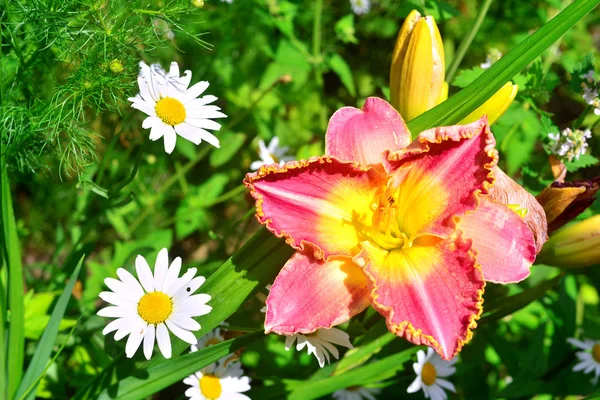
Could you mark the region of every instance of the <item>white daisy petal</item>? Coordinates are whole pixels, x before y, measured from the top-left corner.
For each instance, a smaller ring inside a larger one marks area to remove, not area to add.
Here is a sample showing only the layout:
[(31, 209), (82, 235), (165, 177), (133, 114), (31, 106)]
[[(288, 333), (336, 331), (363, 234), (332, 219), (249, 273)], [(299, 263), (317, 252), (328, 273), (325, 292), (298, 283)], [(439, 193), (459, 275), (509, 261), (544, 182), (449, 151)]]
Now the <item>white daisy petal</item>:
[(182, 122), (184, 123), (179, 124), (174, 127), (176, 133), (185, 139), (197, 145), (201, 143), (202, 139), (200, 133), (198, 132), (198, 128), (195, 127), (186, 122)]
[(422, 385), (422, 382), (419, 376), (408, 386), (407, 391), (409, 393), (414, 393), (420, 390)]
[(168, 270), (166, 275), (162, 286), (161, 291), (168, 294), (169, 290), (172, 286), (177, 280), (181, 269), (182, 261), (181, 257), (176, 257), (171, 264)]
[(138, 313), (135, 306), (130, 307), (124, 306), (110, 306), (102, 309), (98, 311), (97, 315), (104, 317), (116, 318), (120, 318), (134, 316)]
[(436, 384), (437, 384), (443, 388), (455, 393), (456, 391), (454, 384), (447, 380), (443, 379), (436, 379)]
[(201, 81), (195, 84), (187, 90), (184, 100), (184, 104), (186, 104), (194, 100), (206, 90), (209, 86), (209, 82), (205, 81)]
[(204, 129), (208, 129), (217, 131), (221, 129), (221, 124), (218, 123), (209, 119), (201, 118), (202, 119), (193, 118), (189, 118), (185, 120), (187, 122), (195, 127)]
[(165, 293), (170, 296), (172, 296), (185, 285), (189, 283), (194, 277), (197, 271), (197, 268), (189, 268), (183, 276), (175, 281), (171, 286)]
[(204, 96), (196, 99), (192, 101), (187, 104), (187, 108), (190, 110), (190, 114), (192, 115), (199, 109), (203, 106), (212, 103), (218, 99), (216, 96), (212, 95), (206, 95)]
[(113, 292), (105, 292), (107, 291), (99, 293), (99, 297), (106, 302), (117, 306), (122, 305), (126, 306), (135, 304), (129, 299), (125, 298), (122, 296)]
[(181, 328), (169, 320), (168, 319), (165, 323), (171, 332), (182, 340), (190, 344), (194, 344), (198, 341), (197, 340), (194, 334), (191, 332), (187, 330)]
[(173, 127), (167, 125), (163, 132), (164, 132), (164, 148), (166, 153), (171, 154), (173, 151), (175, 147), (176, 143), (176, 138), (177, 136)]
[(573, 338), (569, 338), (568, 337), (567, 342), (574, 346), (579, 348), (583, 350), (591, 350), (595, 342), (591, 341), (585, 341), (583, 342)]
[[(203, 276), (198, 276), (189, 281), (189, 282), (178, 290), (173, 296), (173, 301), (183, 301), (197, 291), (200, 287), (206, 280)], [(205, 297), (205, 303), (210, 300), (210, 295), (203, 295), (209, 297)]]
[(154, 270), (154, 287), (159, 291), (162, 286), (165, 278), (167, 274), (169, 265), (168, 256), (168, 251), (165, 247), (159, 251), (156, 260)]
[[(169, 318), (169, 320), (181, 328), (192, 331), (196, 331), (201, 329), (200, 324), (190, 317), (186, 315), (174, 312)], [(194, 345), (196, 342), (194, 340)]]
[(125, 351), (128, 358), (132, 358), (135, 353), (144, 339), (144, 335), (146, 331), (146, 326), (142, 325), (143, 324), (139, 324), (134, 326), (128, 338)]
[(165, 133), (168, 129), (169, 127), (163, 123), (162, 124), (162, 120), (161, 123), (156, 125), (152, 127), (150, 133), (149, 138), (152, 142), (158, 140), (163, 137)]
[[(183, 394), (191, 399), (193, 399), (198, 393), (199, 395), (199, 388), (197, 387), (189, 387)], [(185, 384), (185, 379), (184, 382)], [(188, 384), (189, 386), (189, 383)]]
[(148, 116), (142, 123), (142, 128), (145, 129), (149, 129), (155, 127), (159, 127), (163, 125), (165, 125), (164, 124), (161, 119), (155, 116)]
[(175, 77), (179, 79), (180, 74), (179, 69), (178, 63), (176, 62), (171, 62), (169, 72), (169, 77)]
[(209, 132), (203, 129), (195, 127), (196, 131), (196, 133), (195, 134), (199, 136), (201, 140), (203, 140), (207, 142), (217, 148), (220, 148), (220, 144), (219, 140), (216, 136)]
[(118, 268), (116, 272), (120, 279), (126, 286), (128, 291), (131, 291), (135, 293), (135, 296), (139, 298), (143, 296), (144, 292), (142, 287), (136, 278), (128, 271), (123, 268)]
[(191, 317), (195, 317), (204, 315), (209, 313), (212, 309), (212, 307), (206, 305), (207, 299), (206, 301), (207, 296), (210, 300), (210, 296), (206, 294), (200, 294), (191, 296), (176, 305), (176, 310), (186, 314)]
[(157, 325), (156, 330), (156, 340), (158, 344), (159, 349), (164, 357), (168, 359), (171, 358), (172, 354), (171, 344), (169, 335), (168, 330), (165, 324), (162, 323)]
[(150, 116), (155, 116), (156, 113), (154, 107), (153, 107), (149, 104), (145, 102), (136, 101), (132, 103), (131, 107), (139, 110)]
[(153, 324), (149, 324), (147, 328), (147, 331), (144, 337), (143, 346), (144, 355), (148, 361), (149, 360), (150, 360), (152, 355), (154, 346), (155, 338), (155, 327)]
[(145, 258), (140, 255), (138, 255), (135, 260), (136, 271), (139, 279), (142, 286), (146, 292), (152, 292), (155, 290), (154, 281), (153, 277), (152, 272)]
[(111, 332), (114, 331), (126, 328), (128, 327), (131, 320), (126, 317), (122, 317), (111, 321), (103, 330), (101, 334), (106, 335)]

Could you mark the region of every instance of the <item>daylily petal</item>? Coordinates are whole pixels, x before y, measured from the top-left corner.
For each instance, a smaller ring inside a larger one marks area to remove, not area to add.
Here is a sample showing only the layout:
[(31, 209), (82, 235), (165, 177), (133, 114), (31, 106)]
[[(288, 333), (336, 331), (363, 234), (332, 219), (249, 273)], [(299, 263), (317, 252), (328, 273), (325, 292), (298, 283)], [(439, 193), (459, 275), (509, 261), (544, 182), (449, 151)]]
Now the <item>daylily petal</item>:
[(522, 280), (529, 276), (529, 269), (535, 260), (536, 252), (535, 243), (532, 232), (518, 214), (506, 206), (490, 199), (482, 195), (478, 209), (462, 217), (459, 223), (459, 229), (463, 232), (465, 237), (472, 240), (472, 248), (477, 251), (477, 261), (481, 266), (485, 280), (497, 283), (514, 283)]
[(335, 112), (330, 119), (326, 135), (326, 155), (333, 156), (345, 161), (353, 161), (368, 164), (380, 163), (382, 159), (382, 154), (385, 150), (396, 151), (405, 147), (411, 142), (411, 135), (401, 115), (385, 100), (375, 97), (369, 97), (366, 101), (362, 109), (351, 107), (344, 107)]
[(314, 252), (317, 258), (328, 258), (332, 255), (349, 256), (356, 254), (362, 234), (371, 224), (373, 212), (371, 205), (377, 191), (386, 182), (387, 176), (380, 168), (373, 168), (351, 163), (345, 163), (333, 158), (325, 156), (318, 158), (314, 157), (307, 161), (290, 162), (282, 166), (275, 164), (261, 167), (256, 173), (248, 174), (244, 182), (256, 200), (257, 219), (278, 237), (285, 237), (287, 243), (298, 250), (304, 250), (306, 242), (315, 244)]
[(311, 333), (320, 328), (328, 328), (345, 322), (353, 316), (363, 311), (370, 303), (369, 290), (367, 280), (360, 268), (349, 259), (332, 259), (326, 262), (317, 260), (308, 252), (297, 252), (284, 266), (272, 286), (267, 301), (267, 309), (265, 325), (265, 333), (274, 332), (278, 334), (288, 335), (296, 333)]
[(415, 246), (389, 252), (369, 242), (362, 243), (363, 251), (353, 259), (360, 265), (372, 284), (372, 303), (375, 309), (385, 316), (389, 330), (417, 345), (427, 345), (435, 349), (440, 356), (447, 360), (452, 358), (472, 336), (471, 330), (477, 326), (476, 322), (482, 310), (484, 282), (482, 273), (470, 249), (470, 243), (458, 236), (437, 243), (431, 246)]
[(395, 173), (399, 192), (396, 202), (399, 219), (402, 223), (401, 229), (410, 239), (421, 233), (428, 233), (444, 236), (453, 232), (455, 223), (454, 218), (476, 208), (478, 193), (486, 194), (493, 182), (492, 168), (497, 162), (497, 152), (494, 147), (495, 141), (484, 118), (476, 123), (460, 126), (442, 127), (423, 132), (406, 150), (388, 155), (388, 161), (384, 164), (390, 173)]
[(517, 205), (522, 209), (526, 210), (524, 220), (527, 224), (533, 233), (536, 245), (536, 251), (538, 254), (543, 245), (549, 239), (547, 234), (548, 226), (544, 210), (535, 197), (509, 177), (499, 168), (495, 167), (493, 171), (495, 182), (489, 193), (490, 198), (504, 204), (511, 205)]

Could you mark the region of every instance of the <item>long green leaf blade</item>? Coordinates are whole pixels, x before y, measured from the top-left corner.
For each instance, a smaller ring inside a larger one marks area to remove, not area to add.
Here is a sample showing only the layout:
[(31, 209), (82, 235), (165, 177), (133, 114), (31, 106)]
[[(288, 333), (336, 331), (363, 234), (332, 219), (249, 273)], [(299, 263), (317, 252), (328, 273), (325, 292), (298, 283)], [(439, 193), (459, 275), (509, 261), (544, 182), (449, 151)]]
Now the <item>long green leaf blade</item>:
[(600, 0), (576, 0), (538, 30), (516, 46), (469, 85), (462, 90), (434, 108), (412, 120), (407, 124), (414, 135), (433, 127), (456, 124), (488, 99), (507, 82), (549, 47), (582, 18), (600, 3)]
[(7, 370), (8, 380), (6, 389), (8, 399), (13, 398), (23, 374), (24, 348), (25, 339), (24, 332), (24, 294), (21, 255), (9, 184), (8, 174), (6, 166), (2, 163), (0, 196), (3, 237), (3, 246), (5, 258), (8, 265), (8, 308), (10, 312), (10, 322), (8, 332)]
[[(82, 266), (84, 257), (82, 257), (79, 261), (60, 297), (54, 308), (47, 326), (37, 346), (36, 350), (23, 378), (17, 392), (16, 398), (20, 398), (28, 391), (30, 387), (38, 382), (38, 378), (43, 372), (51, 355), (59, 331), (60, 323), (65, 313), (74, 286)], [(35, 396), (35, 387), (29, 393), (28, 399), (33, 399)]]

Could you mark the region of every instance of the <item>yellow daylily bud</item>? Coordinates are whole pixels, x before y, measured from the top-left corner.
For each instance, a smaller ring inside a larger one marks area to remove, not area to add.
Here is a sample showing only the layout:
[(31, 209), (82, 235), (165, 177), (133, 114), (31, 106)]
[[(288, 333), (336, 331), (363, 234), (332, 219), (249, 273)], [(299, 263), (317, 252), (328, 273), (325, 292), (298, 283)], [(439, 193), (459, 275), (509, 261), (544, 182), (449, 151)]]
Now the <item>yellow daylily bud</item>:
[(390, 72), (390, 92), (392, 105), (398, 110), (405, 120), (411, 120), (446, 99), (448, 87), (445, 81), (445, 60), (442, 40), (434, 18), (430, 16), (423, 17), (415, 10), (410, 13), (399, 32), (394, 50)]
[(484, 115), (488, 115), (488, 123), (491, 125), (501, 117), (506, 111), (516, 96), (518, 91), (518, 85), (516, 85), (511, 82), (508, 82), (482, 105), (462, 120), (459, 124), (467, 124), (476, 121)]
[(575, 223), (559, 230), (556, 234), (552, 235), (540, 254), (542, 262), (552, 265), (568, 268), (577, 268), (586, 267), (600, 263), (600, 215), (596, 215), (580, 222)]

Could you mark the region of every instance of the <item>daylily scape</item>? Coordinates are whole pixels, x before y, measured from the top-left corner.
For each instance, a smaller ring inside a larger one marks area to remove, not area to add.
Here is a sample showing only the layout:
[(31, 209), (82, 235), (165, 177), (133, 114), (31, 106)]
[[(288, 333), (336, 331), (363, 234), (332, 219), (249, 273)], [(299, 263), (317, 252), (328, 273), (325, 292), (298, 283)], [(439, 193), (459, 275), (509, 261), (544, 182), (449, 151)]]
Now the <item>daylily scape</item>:
[(307, 334), (343, 323), (370, 305), (385, 317), (389, 331), (415, 344), (431, 346), (443, 359), (450, 360), (471, 337), (482, 309), (485, 280), (500, 283), (518, 282), (529, 276), (529, 270), (547, 237), (545, 213), (535, 198), (498, 168), (496, 143), (485, 116), (471, 124), (435, 128), (422, 132), (411, 143), (411, 135), (401, 115), (386, 100), (370, 97), (362, 109), (344, 107), (331, 116), (326, 135), (326, 155), (305, 160), (265, 166), (246, 176), (245, 184), (256, 201), (256, 216), (270, 231), (297, 250), (278, 275), (267, 298), (265, 331), (282, 335)]

